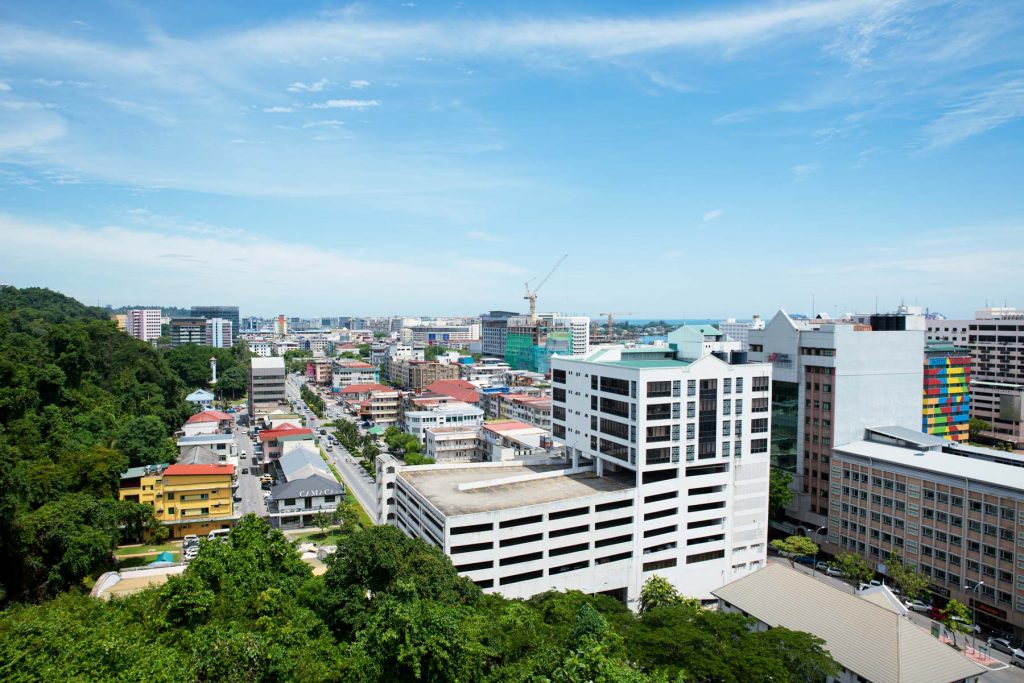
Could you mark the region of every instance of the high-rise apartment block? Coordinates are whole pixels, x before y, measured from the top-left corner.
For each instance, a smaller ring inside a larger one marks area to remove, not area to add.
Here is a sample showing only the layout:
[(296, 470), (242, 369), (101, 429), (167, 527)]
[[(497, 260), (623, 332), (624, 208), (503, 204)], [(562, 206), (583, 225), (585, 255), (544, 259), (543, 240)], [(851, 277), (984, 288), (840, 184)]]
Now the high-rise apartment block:
[(231, 347), (237, 339), (240, 329), (240, 319), (239, 308), (236, 306), (193, 306), (191, 310), (191, 317), (196, 318), (202, 318), (207, 320), (214, 319), (222, 319), (230, 322), (231, 326), (231, 342), (226, 346)]
[(250, 361), (248, 388), (248, 409), (251, 420), (267, 415), (280, 405), (286, 403), (286, 391), (285, 386), (286, 378), (284, 358), (280, 357), (254, 357)]
[(969, 385), (971, 374), (971, 359), (969, 350), (946, 342), (928, 342), (925, 347), (924, 386), (922, 432), (956, 441), (966, 441), (969, 437), (970, 400)]
[(125, 315), (125, 330), (129, 335), (146, 342), (155, 342), (161, 335), (161, 309), (132, 309), (127, 311)]
[(799, 527), (817, 529), (827, 524), (829, 505), (829, 464), (833, 446), (862, 438), (865, 427), (886, 424), (920, 430), (924, 332), (913, 330), (873, 331), (871, 325), (814, 320), (795, 320), (780, 310), (763, 329), (749, 331), (750, 360), (768, 362), (774, 366), (772, 401), (772, 465), (794, 473), (794, 501), (787, 510), (789, 518), (782, 526), (790, 533)]
[(1024, 310), (1004, 307), (982, 309), (976, 312), (974, 320), (928, 320), (928, 339), (947, 341), (969, 348), (971, 354), (972, 368), (970, 384), (971, 416), (989, 424), (990, 428), (981, 433), (982, 437), (998, 440), (1018, 448), (1024, 447)]
[(515, 312), (501, 311), (492, 311), (481, 315), (481, 331), (482, 353), (486, 356), (504, 357), (505, 353), (509, 319), (521, 315)]
[(205, 321), (205, 345), (217, 348), (228, 348), (232, 347), (233, 331), (232, 321), (220, 318), (212, 318)]

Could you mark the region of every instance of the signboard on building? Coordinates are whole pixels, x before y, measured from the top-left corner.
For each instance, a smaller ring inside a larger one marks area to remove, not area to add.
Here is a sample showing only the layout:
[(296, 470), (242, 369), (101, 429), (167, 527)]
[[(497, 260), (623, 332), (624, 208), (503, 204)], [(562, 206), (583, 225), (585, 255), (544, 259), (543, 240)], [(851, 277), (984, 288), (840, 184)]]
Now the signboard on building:
[(770, 353), (767, 357), (767, 361), (780, 368), (793, 368), (793, 363), (792, 358), (790, 354), (782, 353)]
[(970, 601), (971, 606), (978, 611), (1003, 620), (1007, 620), (1007, 611), (994, 607), (971, 598)]

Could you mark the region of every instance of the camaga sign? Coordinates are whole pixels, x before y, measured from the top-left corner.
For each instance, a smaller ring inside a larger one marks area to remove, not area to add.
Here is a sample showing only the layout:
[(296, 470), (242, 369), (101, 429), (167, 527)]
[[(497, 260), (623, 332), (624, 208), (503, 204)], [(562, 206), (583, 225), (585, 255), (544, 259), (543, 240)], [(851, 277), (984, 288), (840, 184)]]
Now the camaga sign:
[(299, 497), (316, 497), (321, 496), (336, 495), (340, 493), (340, 490), (326, 489), (320, 489), (314, 490), (299, 491)]

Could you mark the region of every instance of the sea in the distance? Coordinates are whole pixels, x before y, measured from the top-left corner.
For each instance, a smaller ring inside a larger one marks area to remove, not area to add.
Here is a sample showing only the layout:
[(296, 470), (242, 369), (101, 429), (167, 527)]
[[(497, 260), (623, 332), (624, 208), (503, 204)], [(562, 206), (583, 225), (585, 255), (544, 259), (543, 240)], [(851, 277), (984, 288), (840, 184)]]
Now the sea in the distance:
[[(718, 323), (721, 319), (622, 319), (622, 322), (628, 322), (631, 327), (643, 327), (648, 325), (653, 322), (661, 321), (672, 327), (676, 327), (688, 324), (700, 325), (703, 324), (713, 324)], [(652, 343), (656, 341), (662, 341), (666, 340), (666, 335), (644, 335), (639, 338), (644, 343)]]

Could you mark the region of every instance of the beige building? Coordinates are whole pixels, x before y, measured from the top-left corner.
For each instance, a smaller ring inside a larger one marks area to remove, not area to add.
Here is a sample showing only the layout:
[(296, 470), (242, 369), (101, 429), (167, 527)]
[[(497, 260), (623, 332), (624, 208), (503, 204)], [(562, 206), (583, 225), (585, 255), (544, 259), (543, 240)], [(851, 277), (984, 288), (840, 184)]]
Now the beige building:
[(894, 552), (929, 576), (934, 605), (942, 607), (950, 597), (976, 609), (979, 625), (1024, 635), (1024, 578), (1017, 580), (1018, 567), (1024, 564), (1024, 551), (1017, 542), (1024, 537), (1024, 468), (989, 460), (990, 450), (962, 446), (940, 438), (900, 428), (869, 428), (865, 439), (835, 447), (831, 461), (830, 508), (827, 540), (822, 548), (831, 553), (858, 552), (883, 574), (889, 553)]
[(483, 459), (483, 452), (478, 427), (455, 426), (451, 427), (437, 427), (425, 430), (425, 455), (438, 463), (467, 462), (475, 462)]

